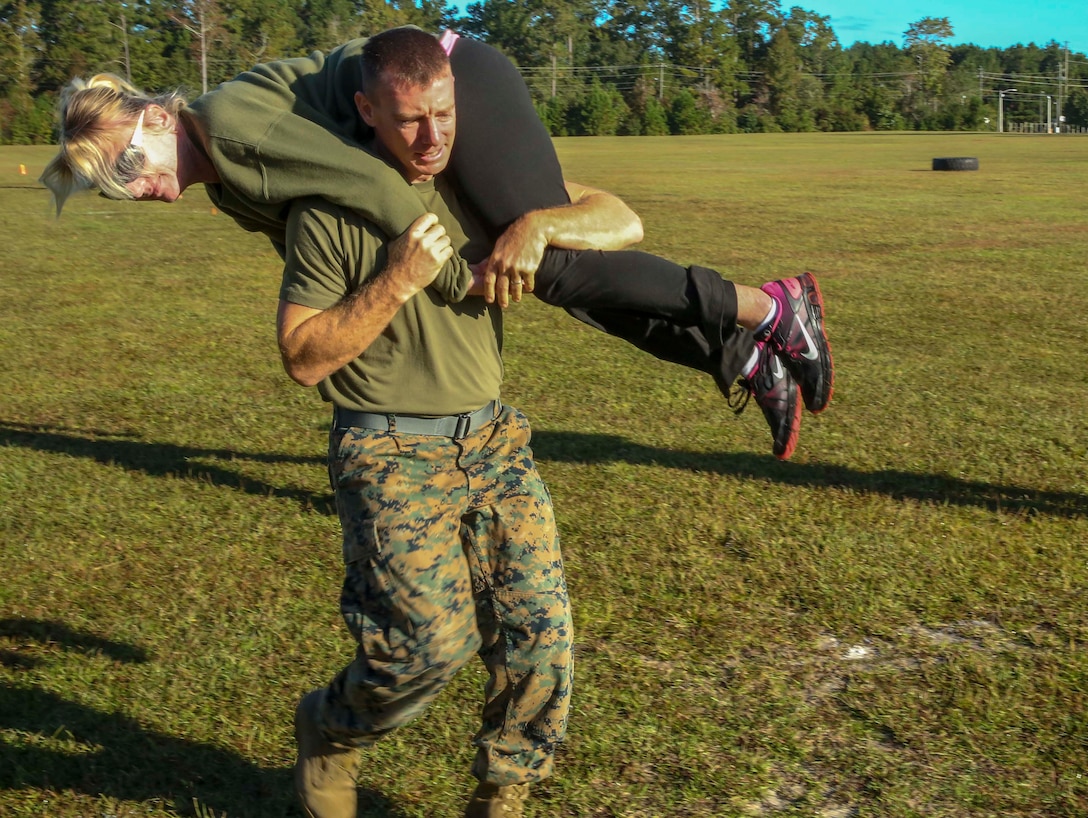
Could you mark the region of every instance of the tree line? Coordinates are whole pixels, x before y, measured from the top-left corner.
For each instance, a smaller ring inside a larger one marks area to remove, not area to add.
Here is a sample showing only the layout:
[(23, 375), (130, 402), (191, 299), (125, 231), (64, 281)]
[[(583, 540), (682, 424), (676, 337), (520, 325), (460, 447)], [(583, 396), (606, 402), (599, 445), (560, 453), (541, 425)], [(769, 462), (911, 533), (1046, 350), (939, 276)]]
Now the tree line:
[(194, 96), (259, 62), (321, 50), (398, 25), (412, 24), (435, 32), (448, 27), (496, 46), (520, 66), (541, 117), (553, 135), (651, 135), (748, 132), (895, 130), (995, 130), (998, 122), (1088, 127), (1088, 59), (1055, 41), (993, 49), (955, 43), (950, 18), (923, 17), (903, 32), (903, 42), (841, 44), (827, 16), (795, 6), (785, 10), (776, 0), (692, 0), (481, 0), (460, 11), (441, 0), (0, 0), (0, 144), (53, 142), (57, 94), (71, 77), (110, 71), (151, 92), (182, 87)]

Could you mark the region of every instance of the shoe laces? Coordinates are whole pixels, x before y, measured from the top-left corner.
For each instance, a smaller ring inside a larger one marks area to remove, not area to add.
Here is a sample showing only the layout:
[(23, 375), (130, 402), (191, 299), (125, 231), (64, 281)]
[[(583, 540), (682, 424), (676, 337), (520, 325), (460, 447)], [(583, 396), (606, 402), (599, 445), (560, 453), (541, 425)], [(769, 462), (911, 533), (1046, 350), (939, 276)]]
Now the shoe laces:
[(763, 342), (757, 342), (759, 353), (756, 365), (750, 376), (740, 378), (737, 383), (731, 389), (726, 399), (728, 405), (738, 417), (744, 411), (756, 390), (756, 384), (758, 379), (765, 376), (771, 364), (773, 353), (768, 350)]
[(750, 381), (747, 379), (741, 379), (738, 383), (731, 388), (729, 393), (726, 397), (727, 406), (738, 416), (743, 413), (751, 398), (753, 391)]

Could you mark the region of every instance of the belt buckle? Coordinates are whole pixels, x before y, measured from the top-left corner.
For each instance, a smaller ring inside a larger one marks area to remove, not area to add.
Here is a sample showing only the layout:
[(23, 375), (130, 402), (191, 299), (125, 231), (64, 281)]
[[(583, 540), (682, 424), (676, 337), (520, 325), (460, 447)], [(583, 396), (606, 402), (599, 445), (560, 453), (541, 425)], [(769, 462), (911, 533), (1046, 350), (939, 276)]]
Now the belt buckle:
[(471, 431), (471, 413), (464, 413), (457, 416), (457, 421), (453, 437), (456, 441), (465, 438)]

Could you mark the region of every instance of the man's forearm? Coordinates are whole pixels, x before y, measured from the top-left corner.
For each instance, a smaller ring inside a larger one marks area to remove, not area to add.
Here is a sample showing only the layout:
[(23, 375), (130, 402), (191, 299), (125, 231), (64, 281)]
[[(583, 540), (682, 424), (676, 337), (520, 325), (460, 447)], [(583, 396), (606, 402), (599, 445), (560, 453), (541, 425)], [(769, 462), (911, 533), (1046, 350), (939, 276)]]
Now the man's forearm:
[(596, 249), (601, 250), (619, 250), (641, 241), (643, 236), (641, 220), (621, 199), (610, 194), (570, 184), (567, 188), (572, 188), (572, 203), (566, 206), (536, 211), (525, 216), (545, 238), (547, 245), (572, 250)]
[(281, 301), (277, 321), (277, 330), (283, 366), (291, 378), (304, 386), (315, 385), (363, 353), (386, 327), (400, 308), (423, 289), (431, 284), (444, 264), (453, 254), (451, 240), (435, 214), (428, 213), (416, 220), (404, 234), (389, 244), (385, 267), (332, 307), (323, 311)]
[[(376, 276), (332, 308), (312, 314), (289, 330), (280, 332), (280, 349), (285, 369), (292, 379), (305, 386), (313, 386), (362, 354), (384, 330), (407, 299), (388, 276)], [(298, 314), (297, 305), (280, 303), (280, 324)]]

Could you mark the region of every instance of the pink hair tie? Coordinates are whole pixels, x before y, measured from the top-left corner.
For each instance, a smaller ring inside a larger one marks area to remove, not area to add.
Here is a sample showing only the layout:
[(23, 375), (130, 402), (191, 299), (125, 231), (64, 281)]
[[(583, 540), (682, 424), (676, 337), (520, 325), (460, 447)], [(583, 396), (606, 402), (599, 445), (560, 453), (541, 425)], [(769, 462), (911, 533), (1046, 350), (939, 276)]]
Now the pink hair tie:
[(441, 36), (439, 40), (440, 44), (445, 52), (449, 55), (451, 54), (454, 44), (460, 35), (459, 35), (451, 30), (446, 30)]

